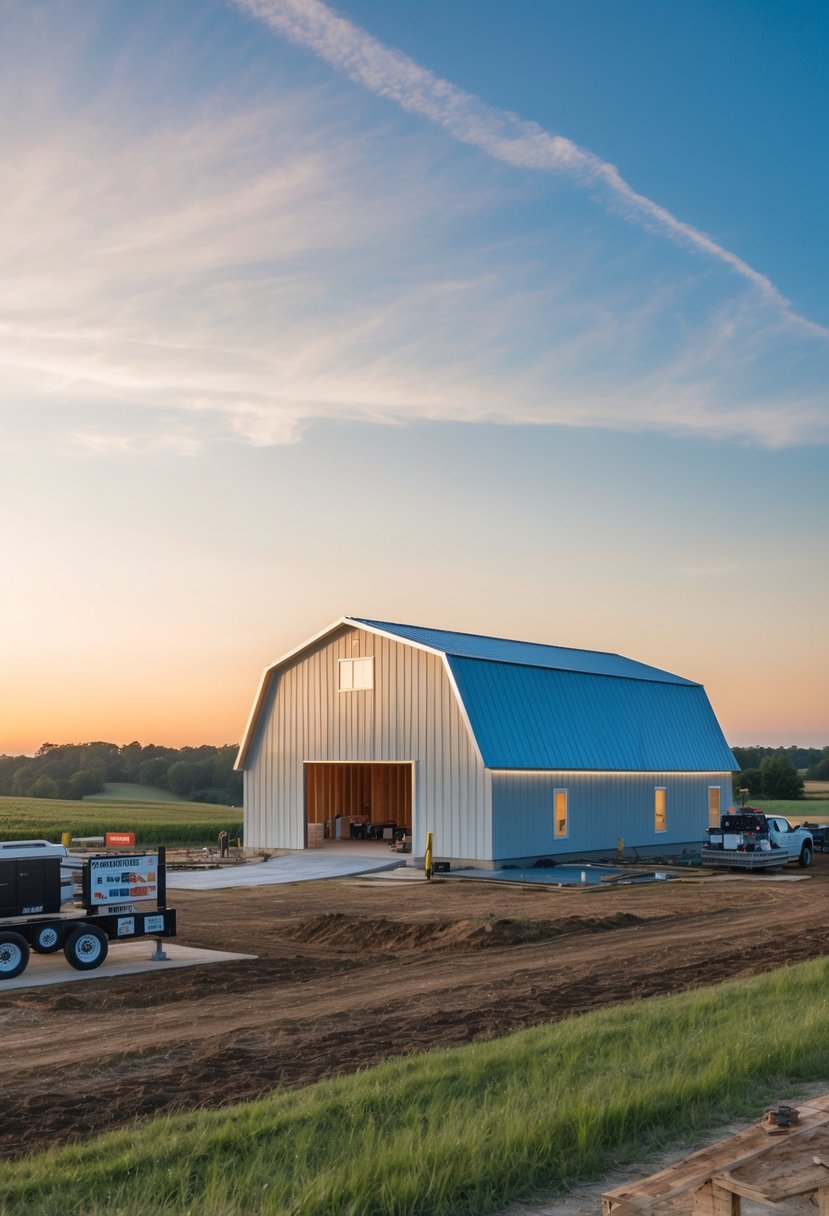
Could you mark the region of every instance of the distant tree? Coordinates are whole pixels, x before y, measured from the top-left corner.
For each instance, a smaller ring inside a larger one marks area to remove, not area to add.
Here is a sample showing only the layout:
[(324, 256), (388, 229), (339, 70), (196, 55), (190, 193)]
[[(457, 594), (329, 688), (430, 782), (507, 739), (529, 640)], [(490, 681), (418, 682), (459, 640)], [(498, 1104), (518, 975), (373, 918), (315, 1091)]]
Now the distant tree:
[(138, 781), (142, 784), (153, 786), (159, 786), (163, 784), (170, 765), (168, 760), (162, 757), (155, 757), (143, 761), (138, 770)]
[(763, 791), (763, 775), (759, 768), (751, 768), (741, 772), (734, 778), (733, 785), (735, 798), (739, 799), (739, 791), (746, 788), (750, 797), (757, 797), (761, 795)]
[(821, 749), (817, 748), (806, 748), (798, 746), (792, 746), (787, 749), (787, 753), (792, 764), (798, 770), (805, 770), (817, 763), (823, 758)]
[(243, 774), (240, 772), (233, 772), (226, 786), (228, 794), (228, 801), (230, 805), (241, 805), (243, 800), (244, 784)]
[(145, 758), (141, 744), (136, 740), (120, 748), (120, 769), (119, 778), (125, 781), (134, 782), (138, 780), (138, 774), (141, 764)]
[(735, 747), (731, 749), (742, 771), (759, 767), (763, 759), (773, 755), (776, 749), (769, 747), (758, 746), (746, 747)]
[(67, 796), (71, 799), (81, 799), (87, 795), (102, 792), (104, 788), (104, 783), (102, 779), (100, 770), (88, 769), (80, 769), (69, 778), (67, 785)]
[(238, 747), (234, 745), (225, 745), (217, 750), (213, 764), (213, 788), (226, 790), (226, 801), (230, 804), (240, 803), (243, 796), (243, 777), (241, 773), (234, 771), (233, 767), (238, 751)]
[(181, 795), (188, 795), (194, 789), (193, 766), (183, 761), (179, 761), (170, 766), (166, 775), (166, 786), (171, 792)]
[(785, 750), (781, 748), (773, 756), (764, 758), (760, 766), (763, 783), (763, 793), (767, 798), (787, 800), (803, 798), (803, 781), (798, 774)]
[(829, 753), (825, 757), (810, 767), (807, 771), (806, 776), (808, 780), (823, 781), (829, 781)]
[(53, 799), (59, 797), (59, 787), (57, 782), (53, 778), (43, 775), (36, 779), (31, 789), (31, 796), (38, 798), (42, 798)]
[(191, 766), (191, 788), (192, 790), (210, 787), (213, 783), (213, 775), (214, 769), (212, 757), (194, 762)]
[(15, 770), (12, 778), (11, 787), (11, 791), (12, 795), (20, 797), (30, 796), (36, 777), (29, 765), (24, 764)]
[(104, 781), (117, 781), (121, 771), (120, 762), (120, 750), (117, 745), (109, 742), (97, 741), (82, 745), (82, 753), (79, 767), (102, 770), (104, 774)]
[(21, 767), (21, 763), (26, 757), (0, 756), (0, 795), (9, 795), (12, 791), (12, 783), (15, 771)]

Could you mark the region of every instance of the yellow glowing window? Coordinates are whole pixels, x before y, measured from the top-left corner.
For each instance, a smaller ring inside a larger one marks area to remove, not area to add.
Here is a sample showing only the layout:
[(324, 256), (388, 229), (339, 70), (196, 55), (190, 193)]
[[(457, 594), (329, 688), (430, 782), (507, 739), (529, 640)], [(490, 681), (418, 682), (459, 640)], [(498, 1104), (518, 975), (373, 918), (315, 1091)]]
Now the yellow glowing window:
[(709, 827), (720, 827), (721, 805), (721, 790), (719, 786), (708, 787), (708, 807)]
[(339, 660), (339, 691), (352, 691), (374, 689), (374, 662), (373, 657), (364, 658), (346, 659)]
[(667, 809), (666, 788), (658, 786), (655, 790), (654, 817), (654, 828), (656, 832), (664, 832), (667, 828)]
[(565, 789), (558, 789), (554, 791), (554, 836), (559, 838), (568, 837), (568, 791)]

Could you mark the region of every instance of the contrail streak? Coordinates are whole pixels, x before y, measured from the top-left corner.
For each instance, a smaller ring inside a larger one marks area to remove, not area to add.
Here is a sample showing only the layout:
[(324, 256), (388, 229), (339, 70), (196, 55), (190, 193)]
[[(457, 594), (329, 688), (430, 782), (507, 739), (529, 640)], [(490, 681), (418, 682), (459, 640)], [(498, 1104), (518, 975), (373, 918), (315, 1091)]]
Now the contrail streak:
[(293, 42), (309, 50), (368, 90), (432, 121), (457, 140), (480, 149), (493, 159), (525, 169), (567, 174), (587, 186), (603, 185), (631, 218), (648, 225), (655, 224), (672, 239), (693, 247), (718, 261), (755, 287), (764, 299), (779, 310), (787, 321), (822, 337), (829, 337), (829, 329), (795, 313), (788, 301), (771, 280), (703, 232), (675, 217), (670, 211), (635, 191), (622, 177), (616, 167), (560, 135), (545, 130), (542, 126), (491, 106), (442, 79), (401, 52), (388, 47), (351, 22), (337, 15), (321, 0), (231, 0), (237, 6)]

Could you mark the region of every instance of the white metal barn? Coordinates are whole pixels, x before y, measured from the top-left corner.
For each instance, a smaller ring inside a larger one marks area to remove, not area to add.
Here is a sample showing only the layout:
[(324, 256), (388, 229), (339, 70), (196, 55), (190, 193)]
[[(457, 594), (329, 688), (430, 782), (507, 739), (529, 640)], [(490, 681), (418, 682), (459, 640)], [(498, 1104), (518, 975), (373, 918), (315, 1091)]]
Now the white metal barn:
[(402, 828), (412, 835), (414, 856), (423, 857), (427, 830), (433, 832), (435, 858), (482, 866), (547, 857), (560, 858), (608, 855), (621, 837), (626, 847), (664, 854), (699, 844), (705, 829), (732, 801), (731, 775), (737, 767), (701, 684), (616, 655), (345, 617), (265, 669), (235, 766), (244, 771), (244, 843), (255, 848), (302, 849), (324, 836), (385, 835)]

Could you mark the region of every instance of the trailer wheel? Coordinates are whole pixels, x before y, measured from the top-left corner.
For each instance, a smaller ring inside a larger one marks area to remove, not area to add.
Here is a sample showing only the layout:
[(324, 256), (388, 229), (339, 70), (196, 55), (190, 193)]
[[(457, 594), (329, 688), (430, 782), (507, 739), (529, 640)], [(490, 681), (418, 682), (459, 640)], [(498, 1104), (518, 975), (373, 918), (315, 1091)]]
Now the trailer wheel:
[(804, 843), (799, 858), (799, 865), (803, 868), (807, 868), (811, 865), (812, 859), (812, 846), (808, 843)]
[(77, 928), (65, 942), (64, 953), (67, 960), (72, 967), (79, 970), (89, 970), (99, 967), (106, 957), (108, 950), (108, 941), (105, 934), (92, 925)]
[(11, 979), (22, 973), (28, 964), (30, 955), (29, 946), (25, 939), (19, 934), (12, 932), (2, 932), (0, 936), (0, 979)]
[(52, 925), (45, 925), (35, 931), (32, 937), (31, 943), (31, 947), (36, 953), (45, 954), (49, 954), (55, 952), (60, 949), (61, 941), (60, 935), (57, 929)]

